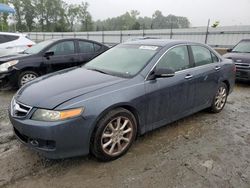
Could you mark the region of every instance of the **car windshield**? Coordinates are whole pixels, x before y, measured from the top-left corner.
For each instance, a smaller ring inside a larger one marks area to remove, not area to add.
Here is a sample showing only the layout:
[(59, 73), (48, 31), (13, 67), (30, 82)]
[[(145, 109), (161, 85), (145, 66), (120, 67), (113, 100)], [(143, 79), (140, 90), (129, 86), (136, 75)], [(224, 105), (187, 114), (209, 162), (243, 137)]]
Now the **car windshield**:
[(233, 52), (248, 53), (250, 53), (250, 41), (243, 41), (241, 42), (234, 47), (232, 51)]
[(132, 45), (119, 45), (104, 53), (92, 60), (84, 66), (85, 68), (97, 71), (104, 73), (122, 77), (131, 77), (137, 74), (149, 61), (156, 53), (160, 47), (154, 46)]
[(44, 41), (34, 45), (34, 46), (31, 47), (25, 50), (24, 53), (31, 54), (36, 54), (38, 53), (53, 42), (52, 40), (47, 40), (49, 41)]

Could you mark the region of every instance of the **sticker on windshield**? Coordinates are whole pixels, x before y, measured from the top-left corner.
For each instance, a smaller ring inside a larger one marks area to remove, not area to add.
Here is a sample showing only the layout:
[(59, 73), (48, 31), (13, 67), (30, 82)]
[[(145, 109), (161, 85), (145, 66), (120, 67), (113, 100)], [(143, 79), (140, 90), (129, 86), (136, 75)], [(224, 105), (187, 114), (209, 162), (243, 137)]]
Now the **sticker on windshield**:
[(157, 50), (159, 48), (156, 46), (140, 46), (139, 49), (148, 50)]

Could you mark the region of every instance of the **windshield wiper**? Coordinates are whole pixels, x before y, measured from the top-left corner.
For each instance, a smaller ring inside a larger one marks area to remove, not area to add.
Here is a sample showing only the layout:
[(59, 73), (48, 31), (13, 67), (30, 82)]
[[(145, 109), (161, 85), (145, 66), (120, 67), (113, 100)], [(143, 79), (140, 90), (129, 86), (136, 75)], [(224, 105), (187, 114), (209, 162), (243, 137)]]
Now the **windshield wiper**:
[(88, 70), (92, 70), (98, 72), (105, 74), (110, 74), (105, 71), (98, 69), (93, 68), (89, 68)]

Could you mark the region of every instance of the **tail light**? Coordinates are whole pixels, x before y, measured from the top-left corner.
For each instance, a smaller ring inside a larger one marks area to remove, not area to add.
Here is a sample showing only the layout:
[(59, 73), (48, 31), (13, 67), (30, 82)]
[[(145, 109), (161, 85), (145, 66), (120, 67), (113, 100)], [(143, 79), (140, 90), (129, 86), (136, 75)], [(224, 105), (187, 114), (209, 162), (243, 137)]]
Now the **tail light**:
[(26, 46), (29, 47), (29, 48), (33, 46), (32, 44)]

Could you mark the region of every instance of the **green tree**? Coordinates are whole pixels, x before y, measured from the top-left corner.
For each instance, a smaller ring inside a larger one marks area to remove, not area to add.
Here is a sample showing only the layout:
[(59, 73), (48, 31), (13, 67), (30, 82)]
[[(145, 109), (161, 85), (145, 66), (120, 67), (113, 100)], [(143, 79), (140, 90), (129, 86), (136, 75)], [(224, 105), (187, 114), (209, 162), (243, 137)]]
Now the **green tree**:
[(68, 23), (70, 27), (70, 31), (72, 32), (74, 28), (73, 28), (74, 26), (78, 21), (79, 16), (80, 8), (79, 6), (74, 4), (71, 4), (67, 6), (66, 11), (66, 18)]
[(23, 1), (19, 1), (22, 3), (23, 11), (24, 16), (27, 28), (27, 32), (28, 30), (29, 32), (33, 30), (34, 19), (36, 16), (35, 6), (33, 4), (32, 0), (21, 0)]
[(91, 31), (93, 28), (93, 24), (92, 17), (88, 10), (89, 4), (86, 2), (82, 2), (80, 6), (79, 4), (79, 17), (78, 17), (81, 23), (81, 27), (83, 31)]

